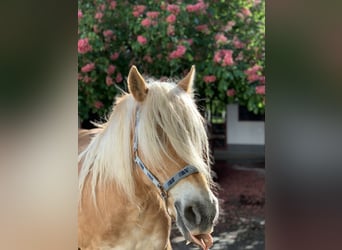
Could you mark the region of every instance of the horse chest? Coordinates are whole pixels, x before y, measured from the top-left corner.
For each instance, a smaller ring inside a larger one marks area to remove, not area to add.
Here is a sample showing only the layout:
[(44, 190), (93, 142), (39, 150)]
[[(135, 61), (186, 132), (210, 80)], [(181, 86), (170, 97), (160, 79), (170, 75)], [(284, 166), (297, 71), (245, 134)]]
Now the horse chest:
[(132, 220), (130, 221), (129, 217), (121, 226), (122, 228), (120, 233), (120, 237), (117, 242), (113, 250), (118, 250), (129, 249), (136, 250), (145, 249), (160, 250), (169, 249), (168, 244), (169, 246), (170, 223), (169, 219), (162, 211), (158, 212), (154, 209), (150, 210), (144, 211), (137, 214), (136, 220)]
[(125, 250), (129, 249), (134, 250), (148, 249), (155, 250), (162, 250), (167, 249), (166, 246), (168, 243), (168, 241), (157, 232), (152, 232), (152, 234), (148, 235), (146, 234), (145, 230), (142, 230), (138, 228), (131, 230), (130, 235), (122, 236), (120, 239), (115, 245), (114, 247), (110, 246), (113, 244), (106, 244), (104, 241), (103, 244), (100, 248), (101, 250), (105, 250), (109, 249), (114, 250)]
[(158, 250), (171, 249), (169, 241), (170, 227), (170, 219), (163, 211), (159, 210), (153, 205), (150, 202), (148, 205), (140, 210), (134, 209), (131, 207), (125, 207), (126, 214), (119, 210), (117, 211), (112, 210), (113, 213), (101, 218), (102, 219), (97, 218), (96, 222), (88, 217), (85, 224), (83, 224), (88, 236), (81, 234), (79, 238), (82, 241), (83, 236), (88, 239), (84, 244), (80, 244), (81, 250), (93, 250), (97, 249), (102, 250), (138, 250), (145, 249)]

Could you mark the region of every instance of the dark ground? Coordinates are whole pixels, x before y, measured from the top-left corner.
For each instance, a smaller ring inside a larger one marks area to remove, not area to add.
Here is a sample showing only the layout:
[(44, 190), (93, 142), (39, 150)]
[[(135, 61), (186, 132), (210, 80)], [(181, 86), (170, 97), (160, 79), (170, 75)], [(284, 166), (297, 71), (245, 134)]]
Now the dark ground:
[[(216, 162), (214, 166), (214, 170), (217, 174), (216, 182), (219, 184), (220, 188), (218, 195), (221, 208), (219, 220), (212, 235), (215, 243), (211, 249), (220, 250), (226, 249), (231, 250), (242, 250), (246, 249), (257, 250), (265, 250), (265, 218), (264, 214), (265, 196), (265, 177), (264, 158), (262, 149), (253, 147), (251, 148), (238, 148), (230, 148), (229, 152), (225, 150), (215, 152), (215, 156)], [(172, 232), (171, 242), (174, 250), (182, 250), (199, 249), (191, 244), (186, 246), (183, 238), (176, 228)]]

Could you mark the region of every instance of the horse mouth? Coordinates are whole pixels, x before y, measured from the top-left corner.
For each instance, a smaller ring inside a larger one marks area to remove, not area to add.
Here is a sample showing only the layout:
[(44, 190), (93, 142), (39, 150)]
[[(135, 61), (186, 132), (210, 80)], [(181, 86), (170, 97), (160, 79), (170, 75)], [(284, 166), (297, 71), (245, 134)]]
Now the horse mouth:
[(213, 239), (210, 233), (199, 234), (195, 234), (191, 233), (187, 226), (185, 225), (184, 220), (180, 212), (179, 206), (175, 205), (177, 217), (176, 215), (176, 223), (178, 227), (178, 228), (183, 235), (187, 243), (185, 244), (189, 244), (191, 242), (197, 245), (204, 250), (208, 250), (213, 244)]
[(204, 234), (192, 235), (190, 232), (189, 235), (191, 237), (191, 241), (200, 247), (202, 247), (203, 250), (208, 250), (213, 244), (213, 240), (211, 235), (209, 234)]

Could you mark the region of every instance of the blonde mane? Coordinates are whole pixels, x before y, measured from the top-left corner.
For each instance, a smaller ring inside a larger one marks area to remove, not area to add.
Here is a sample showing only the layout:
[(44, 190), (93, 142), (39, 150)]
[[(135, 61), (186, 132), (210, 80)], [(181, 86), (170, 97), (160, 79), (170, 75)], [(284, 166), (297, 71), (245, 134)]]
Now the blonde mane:
[(135, 184), (133, 176), (133, 172), (136, 167), (133, 160), (132, 144), (137, 108), (141, 114), (137, 129), (140, 154), (144, 155), (145, 163), (152, 173), (163, 173), (163, 169), (167, 168), (163, 162), (163, 157), (173, 158), (167, 145), (171, 145), (178, 156), (188, 164), (195, 166), (207, 179), (208, 183), (212, 185), (210, 169), (210, 162), (208, 141), (204, 121), (197, 109), (192, 95), (177, 87), (175, 83), (153, 81), (148, 84), (148, 93), (144, 102), (140, 104), (134, 100), (131, 94), (126, 93), (119, 97), (107, 122), (101, 125), (102, 130), (94, 137), (88, 146), (79, 156), (81, 167), (79, 174), (79, 188), (81, 195), (87, 177), (91, 178), (91, 188), (94, 199), (95, 197), (96, 185), (115, 182), (117, 186), (129, 199), (134, 200), (135, 190)]

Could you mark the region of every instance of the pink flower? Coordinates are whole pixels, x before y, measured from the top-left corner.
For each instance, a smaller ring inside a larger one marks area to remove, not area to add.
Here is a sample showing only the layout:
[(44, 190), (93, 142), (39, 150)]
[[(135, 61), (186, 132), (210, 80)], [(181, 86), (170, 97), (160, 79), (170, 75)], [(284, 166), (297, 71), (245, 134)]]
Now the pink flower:
[(97, 12), (95, 15), (95, 19), (100, 20), (102, 19), (103, 15), (103, 13), (101, 12)]
[(80, 20), (83, 16), (83, 14), (81, 10), (78, 10), (78, 20)]
[(221, 63), (222, 59), (221, 51), (219, 51), (215, 52), (215, 53), (213, 61), (217, 63)]
[(118, 83), (122, 82), (123, 79), (121, 73), (119, 72), (116, 77), (115, 81)]
[(90, 44), (89, 43), (88, 38), (86, 38), (78, 40), (78, 53), (83, 54), (84, 54), (92, 50), (92, 48)]
[(235, 48), (240, 49), (245, 47), (245, 44), (240, 41), (236, 36), (234, 36), (233, 41), (232, 41)]
[(221, 63), (222, 59), (220, 53), (220, 51), (219, 51), (215, 53), (213, 60), (215, 63)]
[(245, 17), (250, 16), (251, 16), (251, 13), (249, 9), (244, 7), (241, 9), (241, 12)]
[(248, 82), (251, 83), (259, 80), (259, 75), (255, 74), (251, 74), (247, 76)]
[(111, 1), (109, 7), (109, 9), (114, 10), (115, 9), (117, 4), (116, 1)]
[(244, 15), (241, 13), (239, 12), (235, 15), (238, 17), (243, 20), (244, 19)]
[(251, 67), (244, 71), (244, 72), (247, 76), (247, 79), (249, 83), (255, 82), (256, 81), (260, 81), (262, 83), (266, 82), (265, 81), (265, 77), (260, 75), (260, 70), (261, 72), (262, 68), (260, 65), (255, 64), (255, 65)]
[(202, 32), (206, 34), (210, 33), (209, 32), (208, 26), (205, 24), (201, 25), (199, 25), (195, 27), (196, 30)]
[(237, 61), (242, 61), (244, 58), (243, 53), (241, 50), (238, 55), (235, 59)]
[(119, 57), (119, 53), (117, 52), (114, 53), (110, 55), (110, 59), (114, 61)]
[(232, 56), (233, 51), (231, 50), (224, 50), (222, 51), (223, 53), (223, 62), (222, 66), (228, 66), (226, 65), (230, 66), (234, 64)]
[(214, 62), (215, 62), (222, 65), (223, 66), (232, 66), (234, 63), (232, 56), (233, 52), (232, 50), (220, 50), (216, 52), (214, 56)]
[(148, 18), (146, 18), (142, 20), (141, 23), (142, 26), (147, 27), (151, 26), (152, 23), (150, 19)]
[(85, 83), (89, 83), (92, 82), (92, 78), (88, 76), (85, 76), (83, 79), (84, 84)]
[(260, 4), (261, 2), (261, 0), (254, 0), (254, 6), (256, 6)]
[(167, 11), (168, 11), (174, 14), (175, 15), (177, 15), (180, 11), (180, 7), (178, 5), (172, 4), (168, 4), (167, 7)]
[(227, 93), (227, 96), (231, 97), (235, 95), (235, 93), (236, 93), (234, 89), (228, 89), (226, 95)]
[(174, 25), (169, 24), (167, 28), (167, 35), (171, 36), (175, 35), (175, 29)]
[(223, 59), (223, 63), (222, 66), (232, 66), (234, 63), (232, 56), (232, 54), (226, 54)]
[(190, 45), (190, 47), (193, 43), (193, 39), (182, 39), (181, 38), (180, 43), (185, 44), (183, 43)]
[(173, 59), (180, 58), (184, 55), (186, 51), (186, 47), (182, 45), (178, 45), (176, 50), (171, 52), (169, 55), (170, 59)]
[(174, 14), (170, 14), (166, 19), (167, 22), (171, 24), (173, 24), (176, 20), (176, 16)]
[(208, 75), (203, 77), (205, 83), (211, 83), (216, 81), (216, 76), (212, 75)]
[(196, 10), (195, 5), (187, 5), (186, 8), (187, 11), (190, 12), (195, 12), (197, 9)]
[(99, 33), (100, 31), (98, 27), (98, 25), (94, 25), (93, 27), (93, 31), (96, 33)]
[(251, 69), (252, 72), (256, 72), (262, 70), (262, 67), (261, 66), (256, 64), (257, 65), (254, 65)]
[(193, 39), (189, 39), (185, 41), (188, 42), (189, 45), (191, 46), (193, 43)]
[(84, 74), (85, 73), (89, 72), (95, 69), (95, 63), (89, 63), (87, 64), (81, 68), (81, 70)]
[(112, 78), (110, 76), (106, 76), (106, 85), (109, 86), (114, 84), (112, 83), (114, 83)]
[(150, 55), (145, 55), (143, 58), (143, 60), (149, 62), (147, 63), (152, 63), (153, 61), (153, 60)]
[(265, 84), (265, 76), (259, 76), (259, 80), (261, 84)]
[(132, 12), (133, 16), (138, 17), (141, 15), (138, 11), (134, 11)]
[(191, 4), (186, 6), (186, 10), (189, 12), (197, 12), (205, 10), (207, 6), (206, 5), (203, 1), (204, 0), (199, 0), (195, 5), (191, 5)]
[(231, 26), (231, 27), (235, 26), (236, 23), (233, 19), (232, 21), (228, 21), (227, 25)]
[(147, 12), (146, 15), (148, 17), (152, 19), (156, 19), (159, 15), (160, 13), (156, 11), (149, 11), (151, 12)]
[(109, 37), (111, 37), (112, 36), (114, 32), (111, 30), (105, 30), (104, 32), (103, 30), (103, 35), (108, 38)]
[(244, 71), (245, 74), (248, 75), (255, 74), (259, 71), (263, 69), (262, 68), (260, 65), (255, 64), (255, 65), (251, 67)]
[(94, 107), (98, 109), (102, 108), (104, 105), (101, 101), (95, 101), (94, 103)]
[(146, 6), (142, 5), (136, 5), (138, 6), (134, 6), (133, 9), (133, 15), (136, 17), (140, 16), (145, 10), (146, 8)]
[(110, 66), (109, 64), (107, 71), (107, 75), (112, 75), (115, 71), (116, 67), (115, 66), (111, 64)]
[(255, 89), (256, 94), (265, 94), (265, 85), (258, 85), (260, 86), (256, 86)]
[(137, 12), (143, 13), (145, 11), (146, 7), (147, 6), (141, 5), (136, 5), (138, 6), (134, 6), (134, 11), (139, 11)]
[(137, 41), (142, 45), (146, 44), (147, 42), (147, 40), (144, 36), (140, 35), (137, 37)]
[(197, 4), (196, 5), (197, 8), (201, 10), (208, 8), (207, 7), (207, 6), (204, 2), (203, 0), (199, 0)]
[(100, 6), (99, 4), (99, 8), (102, 12), (105, 11), (106, 7), (106, 5), (105, 4), (101, 4)]
[(219, 33), (215, 35), (215, 39), (217, 44), (223, 44), (227, 43), (228, 40), (226, 36), (222, 33)]
[(233, 21), (229, 21), (225, 27), (224, 25), (224, 31), (226, 31), (226, 32), (231, 30), (235, 25), (236, 24), (235, 21), (231, 20)]

